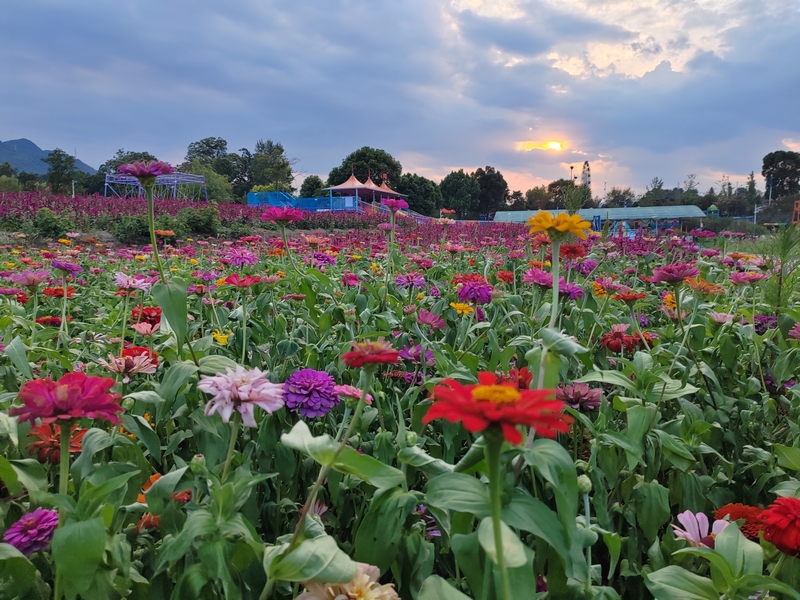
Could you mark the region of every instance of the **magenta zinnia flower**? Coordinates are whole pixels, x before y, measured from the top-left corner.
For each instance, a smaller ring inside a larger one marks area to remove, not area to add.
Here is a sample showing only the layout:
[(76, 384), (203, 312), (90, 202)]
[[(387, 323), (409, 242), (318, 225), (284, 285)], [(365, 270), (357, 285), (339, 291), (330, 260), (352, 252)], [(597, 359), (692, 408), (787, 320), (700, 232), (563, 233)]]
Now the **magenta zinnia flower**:
[(680, 263), (678, 264), (667, 265), (653, 268), (653, 275), (651, 279), (651, 283), (666, 283), (671, 284), (678, 283), (689, 277), (694, 277), (699, 275), (699, 268), (689, 264)]
[(334, 379), (326, 372), (305, 368), (294, 372), (284, 384), (284, 395), (286, 406), (291, 410), (297, 412), (306, 417), (312, 417), (324, 416), (339, 403), (339, 396), (336, 392)]
[(72, 274), (83, 271), (83, 269), (81, 266), (71, 262), (55, 259), (51, 261), (51, 266), (56, 269), (60, 270), (68, 274)]
[(767, 278), (767, 275), (755, 272), (735, 272), (730, 274), (730, 279), (733, 284), (738, 285), (748, 285)]
[(395, 281), (395, 285), (399, 288), (421, 288), (425, 287), (425, 281), (424, 276), (420, 273), (413, 272), (406, 274), (397, 274)]
[(130, 164), (122, 165), (118, 168), (118, 172), (132, 176), (138, 179), (142, 186), (148, 187), (152, 187), (155, 183), (158, 176), (171, 174), (175, 172), (175, 168), (168, 164), (161, 161), (150, 161), (146, 162), (135, 162)]
[(575, 383), (570, 385), (560, 384), (556, 391), (556, 399), (563, 401), (572, 408), (578, 410), (595, 410), (599, 408), (602, 400), (602, 389), (592, 389), (585, 383)]
[(17, 395), (24, 405), (9, 408), (9, 416), (19, 416), (19, 422), (32, 421), (38, 418), (45, 424), (82, 418), (99, 419), (108, 421), (115, 425), (120, 423), (119, 413), (124, 411), (119, 404), (120, 394), (108, 392), (115, 383), (114, 379), (92, 376), (78, 372), (66, 373), (56, 383), (49, 378), (27, 381)]
[(433, 313), (425, 309), (420, 309), (417, 314), (417, 322), (422, 325), (426, 325), (434, 329), (443, 329), (445, 326), (445, 321), (441, 316)]
[(409, 207), (408, 203), (402, 199), (394, 199), (382, 198), (381, 202), (388, 208), (393, 212), (403, 209), (405, 209)]
[(258, 427), (254, 417), (254, 406), (258, 406), (270, 415), (284, 406), (283, 393), (283, 385), (270, 382), (267, 378), (268, 373), (257, 368), (248, 369), (238, 364), (236, 370), (226, 369), (226, 373), (213, 376), (202, 376), (197, 389), (213, 396), (206, 406), (205, 413), (208, 417), (217, 412), (225, 423), (229, 422), (234, 410), (238, 411), (242, 417), (242, 423), (249, 427)]
[(42, 508), (38, 508), (24, 516), (6, 530), (3, 538), (4, 542), (14, 547), (26, 556), (30, 556), (36, 552), (44, 550), (48, 547), (58, 524), (59, 517), (56, 511)]
[(12, 274), (10, 277), (11, 281), (20, 286), (32, 288), (38, 287), (44, 281), (51, 277), (51, 272), (44, 270), (37, 271), (25, 270), (24, 272)]
[(729, 525), (729, 521), (719, 520), (715, 520), (709, 533), (709, 521), (707, 516), (703, 513), (697, 513), (687, 510), (677, 516), (678, 521), (683, 525), (683, 529), (673, 524), (672, 525), (675, 535), (688, 541), (691, 546), (714, 548), (714, 540), (717, 535)]
[(279, 225), (284, 226), (292, 222), (303, 220), (304, 216), (301, 210), (289, 207), (268, 207), (262, 214), (261, 219), (265, 222), (273, 222)]
[(530, 268), (523, 276), (522, 283), (535, 284), (547, 288), (552, 288), (552, 283), (553, 279), (551, 274), (541, 269), (535, 268)]
[(459, 288), (457, 296), (460, 302), (480, 304), (489, 304), (492, 299), (491, 295), (494, 290), (493, 286), (485, 282), (468, 281)]

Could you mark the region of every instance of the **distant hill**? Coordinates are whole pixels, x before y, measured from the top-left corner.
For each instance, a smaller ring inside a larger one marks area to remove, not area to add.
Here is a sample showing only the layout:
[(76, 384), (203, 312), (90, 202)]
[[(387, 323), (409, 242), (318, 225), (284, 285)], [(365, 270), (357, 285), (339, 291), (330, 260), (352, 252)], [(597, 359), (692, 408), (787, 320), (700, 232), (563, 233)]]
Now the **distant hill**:
[[(36, 144), (25, 138), (21, 139), (0, 142), (0, 164), (8, 162), (16, 169), (20, 172), (34, 173), (40, 175), (46, 175), (50, 165), (40, 160), (50, 155), (51, 150), (42, 150)], [(89, 174), (94, 174), (97, 170), (79, 160), (76, 160), (76, 167), (80, 170)]]

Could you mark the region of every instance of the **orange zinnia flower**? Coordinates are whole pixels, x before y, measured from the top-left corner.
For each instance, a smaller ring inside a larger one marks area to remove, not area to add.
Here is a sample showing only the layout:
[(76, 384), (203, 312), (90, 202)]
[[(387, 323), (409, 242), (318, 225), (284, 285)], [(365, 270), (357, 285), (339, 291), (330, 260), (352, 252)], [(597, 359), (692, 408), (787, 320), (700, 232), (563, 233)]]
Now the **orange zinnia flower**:
[(725, 289), (720, 286), (711, 283), (698, 277), (685, 278), (684, 283), (694, 290), (706, 294), (721, 294), (725, 292)]
[(444, 379), (444, 385), (434, 387), (432, 394), (435, 401), (423, 419), (426, 424), (439, 417), (453, 423), (461, 422), (470, 432), (480, 432), (492, 427), (500, 428), (506, 440), (514, 445), (523, 441), (522, 433), (516, 428), (520, 425), (534, 428), (538, 435), (552, 438), (559, 432), (567, 432), (573, 419), (562, 412), (565, 403), (554, 399), (555, 390), (519, 390), (515, 383), (500, 383), (495, 373), (478, 373), (479, 384), (465, 386), (452, 379)]

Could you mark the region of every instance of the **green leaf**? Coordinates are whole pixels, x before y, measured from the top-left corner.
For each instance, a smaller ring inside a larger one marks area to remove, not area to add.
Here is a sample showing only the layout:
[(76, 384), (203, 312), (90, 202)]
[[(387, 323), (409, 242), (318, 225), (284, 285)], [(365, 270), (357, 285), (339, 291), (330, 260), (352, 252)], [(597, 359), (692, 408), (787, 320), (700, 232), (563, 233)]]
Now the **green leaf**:
[(398, 461), (414, 466), (430, 476), (436, 476), (453, 471), (453, 466), (443, 460), (432, 457), (418, 446), (411, 446), (402, 449), (397, 455)]
[(779, 444), (774, 444), (772, 448), (777, 458), (778, 466), (796, 471), (800, 471), (800, 448), (784, 446)]
[[(356, 570), (356, 563), (339, 548), (331, 536), (324, 535), (311, 539), (306, 539), (287, 555), (277, 558), (270, 556), (271, 562), (268, 567), (268, 578), (291, 582), (300, 581), (312, 581), (336, 583), (347, 583), (354, 577)], [(264, 552), (266, 561), (268, 553)]]
[(761, 574), (763, 570), (763, 550), (759, 544), (745, 538), (736, 524), (730, 524), (715, 537), (715, 551), (722, 555), (737, 577), (749, 574)]
[(95, 574), (102, 560), (106, 541), (106, 530), (102, 518), (95, 518), (87, 521), (69, 522), (55, 531), (52, 542), (52, 552), (58, 571), (63, 579), (65, 591), (68, 597), (72, 597), (76, 594), (83, 594), (89, 589)]
[(125, 486), (127, 490), (127, 481), (141, 471), (134, 470), (112, 478), (95, 487), (87, 479), (83, 483), (77, 507), (77, 514), (79, 519), (87, 520), (95, 516), (95, 512), (107, 499), (110, 495)]
[(161, 464), (161, 443), (159, 438), (152, 428), (147, 420), (140, 416), (128, 414), (123, 414), (122, 417), (124, 427), (139, 439), (157, 463)]
[(6, 597), (13, 598), (24, 595), (33, 585), (36, 577), (36, 567), (29, 561), (27, 557), (14, 547), (5, 543), (0, 543), (0, 584), (0, 589)]
[(611, 532), (602, 534), (604, 542), (609, 552), (610, 560), (607, 576), (608, 580), (613, 580), (613, 576), (619, 559), (622, 546), (622, 539), (620, 535), (616, 533), (609, 533)]
[(28, 379), (33, 379), (32, 374), (27, 356), (27, 349), (21, 338), (17, 336), (13, 339), (11, 343), (6, 346), (5, 353), (10, 359), (17, 370)]
[(135, 401), (139, 401), (150, 404), (159, 404), (165, 401), (159, 394), (154, 391), (150, 390), (144, 390), (131, 393), (125, 396), (125, 399), (131, 399)]
[(577, 515), (579, 498), (577, 482), (577, 473), (572, 459), (567, 451), (556, 441), (547, 439), (536, 439), (530, 448), (524, 451), (525, 461), (533, 466), (534, 470), (550, 483), (557, 503), (559, 517), (569, 538)]
[(6, 486), (12, 496), (20, 496), (23, 492), (23, 486), (18, 482), (18, 477), (10, 462), (4, 457), (0, 456), (0, 478)]
[(165, 283), (160, 281), (152, 286), (151, 293), (161, 308), (169, 326), (176, 333), (178, 352), (180, 353), (188, 331), (187, 288), (186, 282), (179, 278), (173, 278)]
[(159, 386), (159, 395), (165, 400), (169, 401), (173, 400), (183, 386), (194, 376), (198, 369), (196, 365), (190, 361), (182, 361), (171, 366), (166, 372)]
[(669, 498), (669, 490), (656, 482), (643, 482), (636, 486), (632, 498), (637, 507), (636, 517), (639, 524), (648, 540), (652, 542), (657, 537), (659, 529), (670, 519)]
[(800, 591), (783, 582), (777, 580), (771, 577), (762, 575), (763, 574), (748, 574), (737, 580), (736, 584), (737, 588), (742, 595), (741, 597), (746, 597), (749, 593), (750, 597), (757, 593), (760, 595), (763, 590), (769, 590), (781, 593), (791, 597), (796, 600), (800, 600)]
[(417, 600), (470, 600), (470, 598), (456, 589), (449, 583), (437, 575), (430, 575), (424, 582), (420, 590), (419, 595)]
[(489, 490), (488, 486), (473, 476), (457, 473), (448, 473), (433, 478), (428, 482), (426, 496), (426, 504), (453, 511), (471, 513), (480, 519), (491, 514)]
[(580, 354), (584, 354), (590, 352), (587, 348), (574, 341), (560, 332), (549, 328), (544, 328), (540, 330), (538, 335), (541, 337), (543, 346), (550, 351), (565, 357), (573, 357)]
[(26, 489), (29, 496), (34, 497), (39, 494), (45, 494), (48, 490), (48, 482), (46, 473), (42, 465), (36, 459), (16, 459), (8, 461), (13, 469), (20, 484)]
[(370, 456), (361, 454), (351, 447), (345, 446), (334, 461), (334, 457), (339, 444), (328, 435), (313, 437), (305, 422), (299, 420), (289, 433), (281, 435), (281, 445), (299, 451), (311, 457), (321, 465), (330, 465), (337, 471), (354, 476), (379, 489), (395, 487), (404, 483), (406, 479), (404, 473), (398, 469), (385, 464)]
[(226, 372), (226, 369), (236, 370), (237, 364), (235, 361), (228, 357), (220, 355), (209, 355), (200, 358), (198, 361), (200, 366), (200, 373), (206, 375), (214, 375)]
[(515, 489), (510, 503), (503, 507), (502, 514), (503, 521), (512, 527), (532, 533), (547, 542), (562, 558), (565, 562), (569, 561), (570, 553), (568, 537), (556, 513), (541, 501)]
[(82, 451), (71, 467), (71, 472), (76, 482), (86, 476), (93, 468), (93, 456), (98, 452), (113, 445), (114, 440), (109, 433), (103, 430), (95, 428), (90, 428), (83, 437), (82, 446)]
[(709, 579), (701, 577), (678, 566), (671, 565), (652, 573), (644, 574), (645, 584), (656, 600), (720, 600), (720, 594)]
[[(515, 532), (502, 521), (500, 523), (503, 554), (503, 561), (507, 568), (513, 568), (523, 566), (526, 562), (525, 548)], [(481, 546), (494, 564), (500, 564), (494, 537), (494, 527), (491, 517), (485, 517), (480, 523), (478, 530), (478, 539)]]
[(408, 516), (413, 512), (417, 505), (416, 495), (405, 492), (398, 488), (390, 488), (376, 493), (371, 503), (369, 510), (360, 523), (355, 539), (355, 556), (356, 560), (377, 566), (383, 574), (394, 561), (398, 551), (403, 533), (403, 526)]
[(145, 493), (145, 498), (149, 511), (156, 515), (160, 514), (165, 508), (177, 486), (183, 477), (188, 468), (187, 466), (170, 472), (159, 478)]

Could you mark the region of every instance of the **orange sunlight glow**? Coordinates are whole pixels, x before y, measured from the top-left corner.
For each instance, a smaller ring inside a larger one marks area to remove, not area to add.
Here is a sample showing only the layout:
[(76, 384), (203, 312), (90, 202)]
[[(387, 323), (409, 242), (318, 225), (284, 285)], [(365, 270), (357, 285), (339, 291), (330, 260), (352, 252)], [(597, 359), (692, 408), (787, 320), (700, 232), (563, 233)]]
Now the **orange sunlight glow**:
[(549, 150), (558, 152), (564, 149), (565, 143), (563, 142), (552, 140), (546, 141), (528, 141), (518, 142), (515, 148), (519, 151), (544, 150)]

